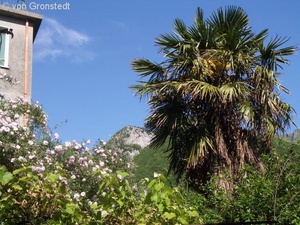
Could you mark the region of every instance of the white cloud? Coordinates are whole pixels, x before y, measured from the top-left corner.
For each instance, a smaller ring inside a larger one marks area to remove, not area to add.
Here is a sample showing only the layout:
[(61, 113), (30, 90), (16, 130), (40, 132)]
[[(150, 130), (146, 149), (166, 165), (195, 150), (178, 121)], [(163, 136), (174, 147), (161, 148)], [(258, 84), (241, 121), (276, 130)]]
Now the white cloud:
[(129, 32), (129, 28), (126, 23), (114, 20), (110, 21), (110, 22), (113, 26), (122, 30), (126, 32), (127, 33)]
[(88, 61), (94, 58), (94, 54), (86, 49), (86, 45), (91, 41), (88, 35), (75, 30), (64, 26), (54, 19), (48, 18), (44, 18), (40, 29), (38, 32), (34, 45), (34, 54), (35, 60), (40, 61), (50, 58), (54, 60), (60, 57), (64, 57), (68, 59), (73, 62), (81, 62)]

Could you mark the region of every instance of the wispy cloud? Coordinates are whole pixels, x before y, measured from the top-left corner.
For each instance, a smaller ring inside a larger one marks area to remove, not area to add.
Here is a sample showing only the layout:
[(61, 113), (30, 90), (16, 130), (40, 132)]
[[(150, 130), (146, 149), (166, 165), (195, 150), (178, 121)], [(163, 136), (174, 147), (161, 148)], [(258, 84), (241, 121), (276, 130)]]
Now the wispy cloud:
[(120, 21), (112, 20), (110, 22), (112, 26), (113, 26), (124, 31), (128, 33), (129, 32), (129, 28), (126, 23)]
[(60, 57), (64, 57), (68, 59), (73, 62), (82, 62), (91, 60), (94, 56), (94, 54), (85, 48), (90, 41), (90, 39), (88, 35), (75, 30), (64, 26), (54, 19), (48, 18), (44, 18), (36, 39), (34, 45), (34, 56), (36, 61), (42, 61), (50, 58), (54, 60)]

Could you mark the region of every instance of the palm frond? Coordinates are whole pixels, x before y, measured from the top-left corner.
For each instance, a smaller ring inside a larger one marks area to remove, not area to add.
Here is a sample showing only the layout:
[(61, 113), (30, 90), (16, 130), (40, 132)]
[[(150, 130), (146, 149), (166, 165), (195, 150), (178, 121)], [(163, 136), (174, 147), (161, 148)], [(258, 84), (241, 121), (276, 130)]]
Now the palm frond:
[(208, 19), (208, 23), (212, 26), (216, 26), (220, 31), (220, 32), (225, 33), (233, 30), (240, 31), (242, 35), (246, 35), (250, 31), (250, 27), (248, 26), (249, 22), (249, 18), (245, 11), (240, 7), (234, 6), (229, 6), (225, 8), (225, 11), (221, 8), (218, 9), (217, 12), (212, 13), (212, 16)]
[(226, 102), (227, 101), (231, 102), (233, 101), (237, 98), (240, 102), (242, 99), (248, 98), (247, 97), (249, 94), (249, 90), (247, 86), (249, 86), (244, 82), (231, 82), (221, 86), (219, 89), (220, 94)]
[(284, 58), (284, 56), (288, 56), (293, 54), (296, 52), (297, 48), (296, 46), (290, 46), (282, 48), (278, 48), (280, 47), (286, 43), (289, 39), (287, 38), (281, 38), (277, 36), (276, 37), (272, 39), (265, 46), (262, 41), (259, 46), (259, 53), (258, 58), (260, 61), (261, 65), (271, 70), (277, 71), (278, 68), (282, 68), (281, 64), (288, 64), (288, 60)]
[(196, 80), (192, 80), (184, 83), (180, 83), (177, 85), (177, 89), (182, 91), (185, 94), (191, 94), (191, 96), (197, 96), (202, 99), (212, 99), (216, 100), (220, 98), (220, 92), (219, 88), (209, 83), (202, 81)]
[(160, 64), (154, 63), (146, 59), (136, 59), (132, 61), (131, 66), (134, 71), (139, 73), (139, 76), (143, 78), (144, 77), (151, 75), (149, 79), (149, 83), (150, 82), (164, 81), (166, 77), (166, 72), (164, 67)]
[(199, 160), (201, 160), (202, 161), (204, 157), (207, 153), (209, 150), (213, 148), (213, 143), (211, 139), (207, 136), (200, 136), (197, 140), (192, 143), (194, 143), (189, 151), (190, 153), (187, 162), (187, 168), (194, 168), (199, 164)]

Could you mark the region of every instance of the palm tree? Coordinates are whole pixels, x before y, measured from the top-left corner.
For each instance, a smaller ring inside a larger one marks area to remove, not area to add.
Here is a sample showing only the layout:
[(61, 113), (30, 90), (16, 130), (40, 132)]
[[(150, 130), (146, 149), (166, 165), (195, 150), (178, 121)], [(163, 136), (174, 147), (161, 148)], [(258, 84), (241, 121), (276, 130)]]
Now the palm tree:
[(139, 73), (141, 80), (139, 84), (131, 86), (140, 97), (145, 96), (149, 98), (150, 114), (146, 119), (145, 127), (154, 133), (154, 137), (151, 143), (152, 147), (159, 147), (168, 140), (168, 148), (170, 164), (169, 170), (174, 172), (177, 176), (178, 182), (184, 175), (192, 189), (197, 190), (210, 179), (212, 174), (222, 175), (226, 169), (234, 177), (242, 166), (248, 163), (262, 169), (263, 166), (260, 161), (261, 154), (270, 152), (274, 135), (278, 132), (284, 132), (287, 127), (293, 124), (292, 118), (293, 108), (279, 98), (282, 92), (289, 92), (278, 81), (279, 74), (278, 70), (282, 69), (282, 65), (289, 63), (284, 57), (293, 54), (296, 50), (296, 46), (282, 47), (289, 39), (276, 37), (267, 42), (268, 36), (267, 28), (256, 34), (249, 25), (249, 17), (241, 7), (229, 6), (224, 9), (220, 8), (208, 18), (204, 19), (203, 11), (198, 7), (194, 21), (191, 26), (186, 26), (183, 21), (176, 19), (174, 23), (175, 32), (161, 35), (155, 42), (166, 59), (160, 63), (155, 63), (143, 58), (133, 60), (132, 65), (133, 70)]

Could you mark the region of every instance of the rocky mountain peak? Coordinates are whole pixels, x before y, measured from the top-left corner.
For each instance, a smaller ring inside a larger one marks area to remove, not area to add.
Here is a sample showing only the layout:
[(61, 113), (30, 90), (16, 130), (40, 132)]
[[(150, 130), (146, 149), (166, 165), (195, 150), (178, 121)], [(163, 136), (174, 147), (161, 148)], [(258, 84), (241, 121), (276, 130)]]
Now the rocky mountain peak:
[(120, 130), (113, 135), (108, 141), (106, 146), (107, 148), (117, 150), (121, 152), (127, 152), (132, 156), (138, 154), (141, 149), (149, 145), (153, 135), (145, 130), (144, 128), (133, 126), (126, 126)]

